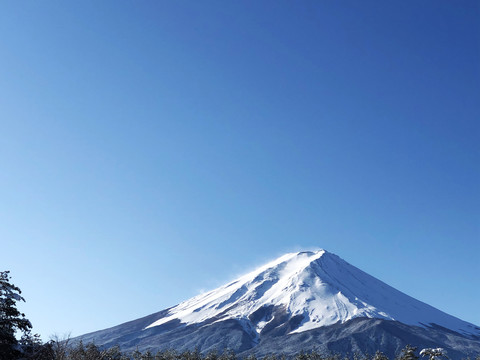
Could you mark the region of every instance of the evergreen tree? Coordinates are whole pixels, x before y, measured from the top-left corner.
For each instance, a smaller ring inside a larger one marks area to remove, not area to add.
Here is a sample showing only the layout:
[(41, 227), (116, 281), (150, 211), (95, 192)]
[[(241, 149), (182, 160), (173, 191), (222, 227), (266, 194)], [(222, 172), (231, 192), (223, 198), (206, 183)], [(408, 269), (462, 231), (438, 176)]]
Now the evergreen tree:
[(142, 353), (139, 351), (138, 346), (137, 348), (132, 354), (132, 356), (133, 360), (142, 360)]
[(219, 357), (218, 350), (216, 349), (209, 351), (204, 358), (206, 360), (218, 360)]
[(431, 348), (421, 349), (420, 354), (422, 356), (428, 356), (429, 358), (429, 360), (438, 360), (442, 358), (444, 358), (448, 359), (446, 351), (442, 348), (434, 348), (436, 349)]
[(373, 360), (389, 360), (387, 356), (382, 352), (377, 350), (377, 351), (373, 357)]
[(19, 341), (17, 340), (16, 335), (17, 331), (22, 332), (24, 335), (28, 333), (32, 327), (30, 321), (26, 319), (24, 314), (18, 311), (17, 306), (17, 301), (25, 301), (21, 295), (21, 290), (10, 282), (9, 271), (2, 271), (0, 274), (0, 360), (11, 360), (18, 359), (21, 354)]
[(308, 360), (308, 355), (302, 350), (300, 353), (296, 354), (294, 360)]
[(31, 360), (50, 360), (55, 359), (55, 355), (53, 347), (53, 342), (43, 343), (39, 334), (32, 335), (30, 331), (27, 331), (21, 338), (19, 342), (21, 351), (20, 359)]
[(413, 347), (409, 345), (405, 345), (407, 346), (403, 349), (402, 350), (399, 358), (397, 359), (402, 360), (418, 360), (418, 356), (415, 353), (417, 349), (417, 347)]
[(115, 346), (110, 348), (109, 349), (104, 351), (103, 355), (105, 360), (130, 360), (130, 359), (127, 355), (122, 353), (119, 346)]

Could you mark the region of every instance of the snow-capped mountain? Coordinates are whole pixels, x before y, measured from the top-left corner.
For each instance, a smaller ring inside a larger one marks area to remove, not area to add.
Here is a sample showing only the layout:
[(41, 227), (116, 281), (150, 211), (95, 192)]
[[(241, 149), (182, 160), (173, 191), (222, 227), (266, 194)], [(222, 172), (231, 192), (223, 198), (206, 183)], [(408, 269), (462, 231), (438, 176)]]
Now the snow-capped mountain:
[(225, 285), (157, 313), (108, 329), (81, 336), (76, 339), (107, 346), (119, 345), (125, 350), (156, 350), (170, 348), (181, 350), (197, 348), (203, 351), (227, 348), (243, 354), (254, 353), (262, 356), (269, 353), (293, 354), (303, 350), (315, 349), (329, 352), (352, 353), (356, 351), (373, 353), (378, 349), (392, 357), (407, 344), (425, 347), (442, 347), (448, 350), (451, 359), (480, 354), (480, 328), (440, 311), (397, 290), (351, 265), (335, 255), (323, 250), (287, 254)]
[[(395, 289), (342, 260), (337, 256), (324, 250), (287, 254), (224, 286), (186, 301), (170, 309), (167, 316), (152, 323), (147, 328), (157, 326), (176, 319), (185, 324), (203, 323), (211, 318), (221, 322), (228, 319), (247, 320), (256, 312), (266, 307), (284, 307), (291, 317), (300, 316), (301, 320), (297, 327), (289, 333), (297, 333), (361, 317), (394, 320), (407, 324), (426, 326), (434, 324), (468, 335), (480, 334), (475, 326), (442, 312)], [(258, 333), (275, 318), (266, 316), (255, 323), (255, 328)]]

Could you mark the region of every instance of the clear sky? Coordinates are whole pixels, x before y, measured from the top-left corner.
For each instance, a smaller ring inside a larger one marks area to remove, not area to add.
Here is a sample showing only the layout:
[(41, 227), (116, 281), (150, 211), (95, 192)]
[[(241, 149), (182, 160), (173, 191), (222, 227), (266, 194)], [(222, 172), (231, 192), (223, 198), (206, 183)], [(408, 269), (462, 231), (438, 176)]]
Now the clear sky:
[(167, 308), (206, 289), (211, 289), (281, 254), (297, 250), (323, 248), (402, 291), (462, 319), (480, 326), (480, 1), (382, 1), (9, 1), (2, 2), (0, 11), (0, 269), (9, 271), (27, 301), (21, 308), (44, 339), (70, 332), (73, 336), (119, 324)]

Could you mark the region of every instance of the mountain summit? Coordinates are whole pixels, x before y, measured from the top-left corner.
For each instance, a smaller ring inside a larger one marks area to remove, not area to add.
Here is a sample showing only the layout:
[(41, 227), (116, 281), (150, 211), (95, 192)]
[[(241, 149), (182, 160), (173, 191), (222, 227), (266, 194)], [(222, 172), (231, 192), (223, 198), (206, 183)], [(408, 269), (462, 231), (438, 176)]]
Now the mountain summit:
[(250, 321), (258, 334), (274, 320), (273, 311), (283, 309), (290, 319), (297, 319), (298, 323), (290, 333), (297, 333), (361, 317), (394, 320), (407, 324), (425, 326), (435, 324), (468, 335), (476, 334), (480, 335), (475, 326), (442, 312), (395, 289), (349, 264), (337, 256), (323, 250), (287, 254), (232, 282), (219, 288), (186, 301), (170, 309), (167, 316), (151, 324), (147, 328), (161, 325), (173, 320), (179, 320), (184, 324), (202, 323), (210, 320), (221, 321), (232, 319)]
[(111, 328), (79, 337), (83, 342), (93, 341), (97, 344), (108, 346), (119, 345), (127, 350), (136, 348), (155, 350), (169, 348), (180, 350), (198, 348), (202, 351), (229, 348), (239, 353), (254, 353), (258, 355), (277, 353), (292, 354), (301, 350), (318, 349), (343, 353), (358, 351), (371, 353), (380, 350), (392, 356), (407, 344), (428, 347), (438, 346), (448, 349), (451, 359), (480, 352), (480, 328), (438, 310), (395, 289), (346, 262), (337, 256), (324, 250), (317, 250), (287, 254), (225, 285), (155, 314)]

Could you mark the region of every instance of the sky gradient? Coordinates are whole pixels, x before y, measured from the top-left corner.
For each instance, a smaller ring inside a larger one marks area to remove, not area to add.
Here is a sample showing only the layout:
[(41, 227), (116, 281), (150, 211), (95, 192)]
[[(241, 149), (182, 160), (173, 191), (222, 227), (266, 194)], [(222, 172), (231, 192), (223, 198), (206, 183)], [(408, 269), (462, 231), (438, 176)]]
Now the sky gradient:
[(73, 336), (116, 325), (163, 309), (227, 281), (288, 251), (324, 248), (401, 291), (464, 320), (480, 325), (480, 27), (480, 3), (476, 1), (364, 1), (81, 1), (7, 1), (0, 6), (0, 216), (1, 270), (8, 270), (28, 301), (21, 307), (43, 338), (70, 332)]

